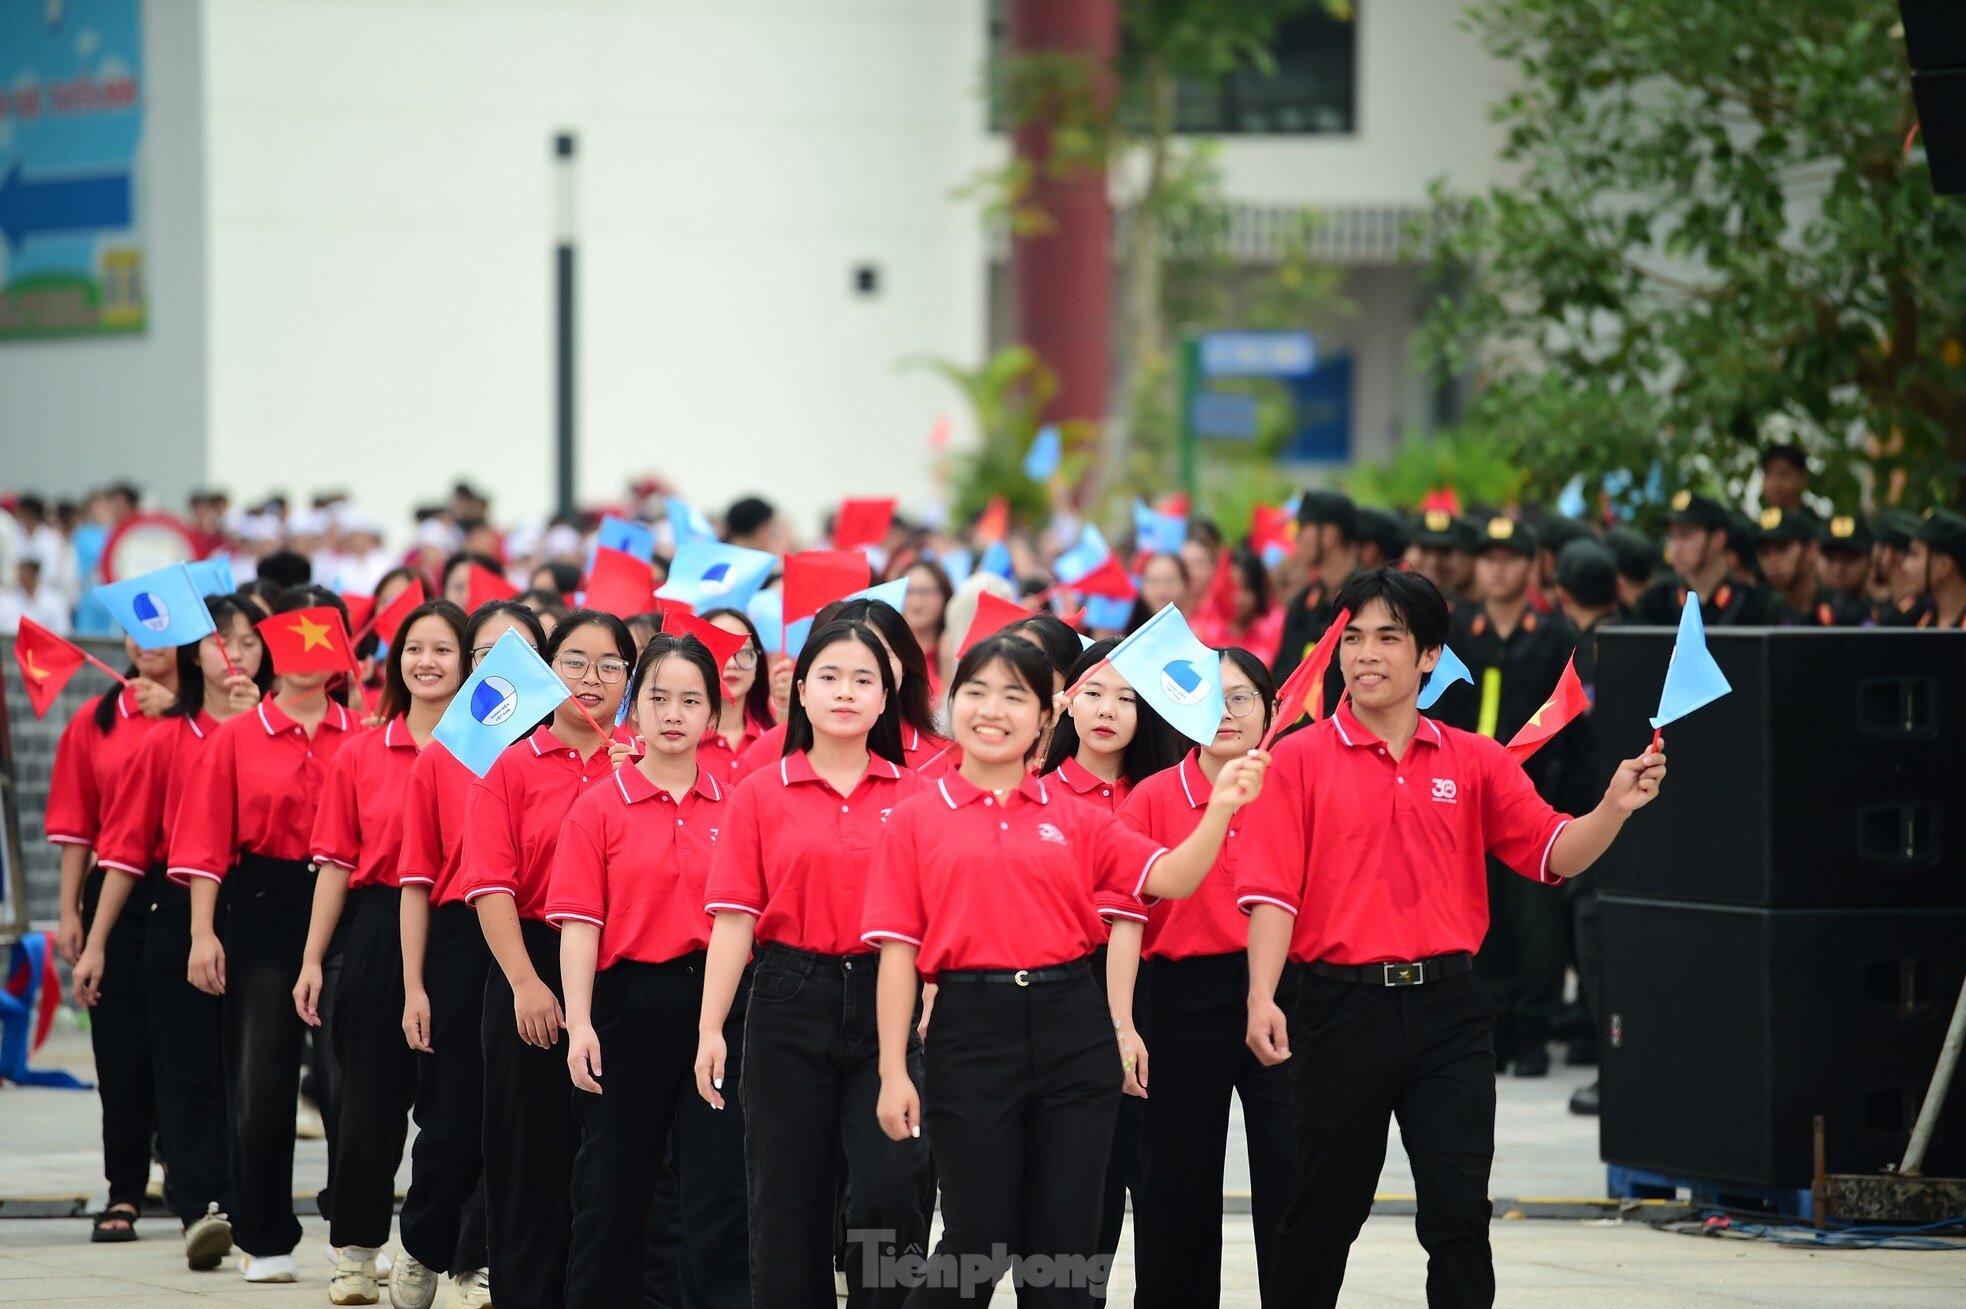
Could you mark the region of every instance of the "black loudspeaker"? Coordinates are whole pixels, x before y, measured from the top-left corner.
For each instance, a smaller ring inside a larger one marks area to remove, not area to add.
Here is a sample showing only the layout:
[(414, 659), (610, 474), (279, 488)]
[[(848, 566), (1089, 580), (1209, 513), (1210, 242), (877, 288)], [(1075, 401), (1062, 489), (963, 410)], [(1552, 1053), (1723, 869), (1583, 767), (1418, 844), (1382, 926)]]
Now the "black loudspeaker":
[(1908, 58), (1912, 71), (1912, 88), (1935, 191), (1942, 195), (1966, 193), (1966, 8), (1956, 0), (1899, 0)]
[(1960, 67), (1966, 67), (1966, 6), (1961, 6), (1957, 0), (1899, 0), (1909, 64), (1914, 71)]
[[(1616, 843), (1590, 874), (1606, 894), (1772, 907), (1966, 908), (1966, 632), (1752, 628), (1708, 630), (1706, 641), (1734, 691), (1665, 729), (1670, 773), (1659, 799), (1628, 822)], [(1675, 635), (1669, 628), (1612, 628), (1601, 633), (1594, 723), (1602, 778), (1646, 744)]]
[[(1899, 1163), (1932, 1073), (1966, 969), (1966, 911), (1776, 910), (1652, 901), (1605, 895), (1600, 902), (1603, 1016), (1601, 1043), (1601, 1154), (1608, 1164), (1765, 1187), (1806, 1187), (1812, 1178), (1813, 1116), (1825, 1117), (1829, 1172), (1872, 1173)], [(1924, 1170), (1930, 1176), (1966, 1176), (1966, 1079), (1957, 1079), (1946, 1102)]]

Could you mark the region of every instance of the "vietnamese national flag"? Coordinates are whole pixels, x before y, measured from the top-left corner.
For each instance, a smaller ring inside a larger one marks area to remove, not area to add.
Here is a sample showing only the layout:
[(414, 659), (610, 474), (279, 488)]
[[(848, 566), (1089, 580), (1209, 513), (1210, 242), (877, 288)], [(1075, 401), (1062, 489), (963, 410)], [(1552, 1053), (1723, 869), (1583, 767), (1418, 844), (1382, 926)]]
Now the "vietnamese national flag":
[(1552, 694), (1507, 743), (1506, 749), (1519, 764), (1525, 762), (1563, 728), (1590, 709), (1589, 698), (1575, 670), (1574, 655), (1567, 663)]
[(865, 589), (871, 581), (871, 568), (867, 557), (855, 550), (840, 549), (829, 551), (807, 551), (787, 556), (784, 566), (783, 595), (783, 620), (787, 625), (815, 615), (828, 604)]
[(14, 654), (30, 704), (37, 719), (42, 718), (73, 676), (87, 660), (85, 653), (70, 642), (24, 617), (20, 621), (14, 648)]
[(623, 619), (652, 611), (655, 582), (651, 565), (627, 552), (607, 546), (596, 546), (593, 563), (586, 581), (584, 607), (612, 614)]
[(991, 499), (977, 520), (973, 533), (974, 540), (981, 545), (1004, 541), (1008, 533), (1010, 522), (1010, 507), (1007, 499), (999, 495)]
[(1287, 554), (1295, 544), (1296, 522), (1294, 516), (1284, 509), (1258, 503), (1253, 510), (1248, 545), (1256, 554), (1266, 556), (1274, 549)]
[(414, 577), (390, 602), (375, 613), (369, 625), (379, 641), (385, 645), (392, 645), (402, 625), (412, 611), (427, 601), (423, 580)]
[(348, 623), (351, 630), (358, 633), (365, 632), (374, 614), (375, 606), (373, 596), (350, 593), (337, 593), (348, 613)]
[(272, 659), (275, 673), (283, 675), (358, 671), (340, 610), (330, 606), (317, 606), (273, 615), (255, 625)]
[(1293, 723), (1308, 709), (1313, 721), (1322, 716), (1324, 681), (1338, 641), (1351, 616), (1349, 608), (1338, 612), (1311, 652), (1278, 690), (1275, 711), (1262, 745), (1267, 749), (1278, 733)]
[(864, 545), (878, 546), (885, 540), (892, 525), (897, 505), (896, 499), (848, 499), (842, 502), (835, 518), (833, 545), (836, 551), (850, 551)]
[(466, 607), (468, 613), (474, 612), (488, 602), (514, 599), (520, 591), (501, 573), (488, 569), (474, 561), (469, 564), (469, 589)]

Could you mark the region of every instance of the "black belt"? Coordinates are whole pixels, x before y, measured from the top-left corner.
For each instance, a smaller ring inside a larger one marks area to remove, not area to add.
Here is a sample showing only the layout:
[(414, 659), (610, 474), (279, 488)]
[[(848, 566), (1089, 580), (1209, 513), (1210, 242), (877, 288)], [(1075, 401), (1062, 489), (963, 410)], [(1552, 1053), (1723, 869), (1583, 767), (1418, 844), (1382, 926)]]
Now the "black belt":
[(1002, 970), (942, 970), (937, 977), (938, 984), (961, 983), (986, 983), (1011, 984), (1022, 987), (1034, 984), (1058, 982), (1091, 975), (1092, 967), (1090, 957), (1062, 964), (1030, 969)]
[(1363, 965), (1340, 965), (1318, 960), (1305, 965), (1314, 974), (1354, 983), (1396, 987), (1424, 985), (1469, 973), (1473, 968), (1473, 956), (1466, 951), (1409, 962), (1388, 962)]
[(760, 962), (769, 959), (778, 967), (807, 976), (822, 970), (852, 972), (857, 970), (874, 975), (880, 956), (876, 951), (862, 951), (840, 955), (831, 955), (777, 942), (766, 942), (758, 949), (757, 958)]

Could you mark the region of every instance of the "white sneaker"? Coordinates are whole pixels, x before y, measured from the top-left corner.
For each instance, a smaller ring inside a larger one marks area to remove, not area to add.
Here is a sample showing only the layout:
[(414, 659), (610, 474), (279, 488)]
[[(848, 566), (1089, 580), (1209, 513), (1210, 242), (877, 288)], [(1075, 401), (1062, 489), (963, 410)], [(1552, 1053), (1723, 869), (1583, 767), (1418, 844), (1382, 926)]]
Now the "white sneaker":
[(297, 1098), (295, 1135), (298, 1140), (325, 1140), (325, 1125), (319, 1109), (303, 1096)]
[(297, 1281), (298, 1263), (291, 1254), (276, 1256), (257, 1257), (246, 1253), (241, 1259), (241, 1271), (245, 1282), (259, 1284), (292, 1283)]
[(205, 1271), (217, 1268), (233, 1247), (231, 1226), (227, 1215), (219, 1211), (217, 1204), (209, 1202), (207, 1212), (186, 1228), (184, 1233), (187, 1264), (191, 1270)]
[(492, 1294), (486, 1270), (478, 1269), (458, 1274), (449, 1284), (443, 1309), (492, 1309)]
[(329, 1282), (329, 1302), (336, 1305), (375, 1305), (379, 1303), (379, 1289), (376, 1274), (375, 1251), (347, 1246), (340, 1253), (335, 1271)]
[[(393, 1268), (393, 1256), (385, 1249), (375, 1251), (374, 1260), (376, 1265), (375, 1274), (378, 1284), (385, 1284), (390, 1281)], [(328, 1264), (332, 1267), (339, 1265), (343, 1252), (342, 1248), (330, 1246), (324, 1247), (324, 1255)]]
[(439, 1274), (421, 1263), (406, 1250), (389, 1279), (390, 1300), (395, 1309), (430, 1309), (439, 1288), (441, 1279)]

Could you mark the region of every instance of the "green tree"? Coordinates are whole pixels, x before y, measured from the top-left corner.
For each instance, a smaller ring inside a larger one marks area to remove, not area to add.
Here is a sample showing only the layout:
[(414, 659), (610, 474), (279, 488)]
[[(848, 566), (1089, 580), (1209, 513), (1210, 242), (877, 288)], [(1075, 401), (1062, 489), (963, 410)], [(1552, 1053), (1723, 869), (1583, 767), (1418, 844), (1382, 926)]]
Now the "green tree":
[(1688, 4), (1681, 0), (1479, 0), (1466, 18), (1489, 52), (1515, 65), (1520, 87), (1495, 106), (1514, 177), (1479, 197), (1438, 192), (1432, 270), (1443, 288), (1422, 332), (1425, 351), (1445, 373), (1476, 379), (1462, 431), (1490, 441), (1524, 470), (1530, 491), (1548, 495), (1573, 476), (1663, 468), (1667, 484), (1695, 483), (1739, 495), (1767, 442), (1794, 439), (1820, 458), (1823, 488), (1841, 505), (1959, 499), (1966, 460), (1966, 378), (1959, 341), (1966, 304), (1966, 207), (1934, 197), (1922, 155), (1905, 144), (1916, 119), (1895, 5), (1879, 0), (1812, 0), (1805, 4)]

